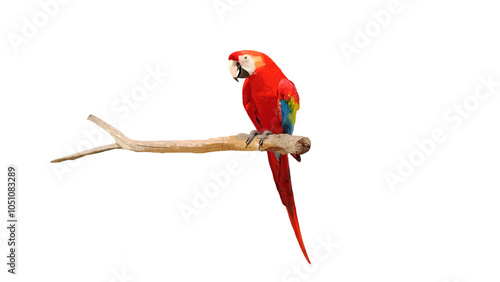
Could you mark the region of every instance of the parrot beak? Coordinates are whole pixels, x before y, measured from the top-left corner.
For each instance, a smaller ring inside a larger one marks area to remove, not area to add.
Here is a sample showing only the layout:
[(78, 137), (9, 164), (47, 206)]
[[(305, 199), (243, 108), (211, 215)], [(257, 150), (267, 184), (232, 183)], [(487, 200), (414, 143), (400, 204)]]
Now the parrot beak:
[(249, 76), (249, 73), (243, 68), (241, 66), (239, 62), (233, 60), (229, 60), (229, 66), (230, 72), (233, 78), (238, 82), (238, 78), (245, 78)]

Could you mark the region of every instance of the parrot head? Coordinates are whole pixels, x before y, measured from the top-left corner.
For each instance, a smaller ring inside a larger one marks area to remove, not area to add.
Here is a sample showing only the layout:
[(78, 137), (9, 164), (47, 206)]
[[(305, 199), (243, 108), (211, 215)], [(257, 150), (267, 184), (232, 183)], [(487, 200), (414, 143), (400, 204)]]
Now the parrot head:
[(232, 53), (229, 57), (229, 69), (231, 74), (234, 79), (238, 82), (238, 78), (246, 78), (254, 74), (256, 70), (265, 65), (265, 62), (270, 60), (268, 56), (260, 52), (248, 50), (243, 50)]

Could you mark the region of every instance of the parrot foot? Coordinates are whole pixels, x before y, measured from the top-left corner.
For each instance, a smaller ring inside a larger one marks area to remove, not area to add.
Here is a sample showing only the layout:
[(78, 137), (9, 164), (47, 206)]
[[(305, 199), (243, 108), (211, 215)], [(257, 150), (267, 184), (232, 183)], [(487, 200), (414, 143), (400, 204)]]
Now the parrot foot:
[(256, 130), (252, 130), (249, 135), (246, 141), (246, 149), (251, 142), (252, 142), (256, 135), (262, 134), (260, 132)]
[(269, 130), (265, 130), (262, 134), (261, 140), (260, 138), (258, 145), (259, 143), (259, 151), (264, 141), (267, 137), (268, 136), (274, 134), (273, 132)]

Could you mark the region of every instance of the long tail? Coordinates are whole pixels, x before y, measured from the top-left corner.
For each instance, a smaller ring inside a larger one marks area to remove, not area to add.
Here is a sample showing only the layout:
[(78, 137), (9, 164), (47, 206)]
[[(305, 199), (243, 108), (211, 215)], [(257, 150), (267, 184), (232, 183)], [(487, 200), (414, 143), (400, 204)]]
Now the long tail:
[(278, 153), (272, 152), (268, 152), (268, 157), (270, 165), (276, 185), (278, 191), (280, 195), (283, 205), (285, 205), (287, 209), (291, 224), (294, 230), (297, 239), (301, 249), (308, 263), (310, 263), (306, 249), (303, 242), (301, 234), (295, 206), (293, 193), (292, 189), (288, 158), (288, 155), (281, 155)]

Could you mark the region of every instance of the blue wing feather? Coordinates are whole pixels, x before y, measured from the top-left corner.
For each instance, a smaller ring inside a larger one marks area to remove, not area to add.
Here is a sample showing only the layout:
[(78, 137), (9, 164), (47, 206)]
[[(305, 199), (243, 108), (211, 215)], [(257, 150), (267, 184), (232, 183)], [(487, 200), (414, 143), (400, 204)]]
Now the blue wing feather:
[(296, 89), (294, 83), (287, 79), (282, 79), (279, 84), (278, 88), (278, 92), (279, 106), (281, 114), (281, 124), (283, 129), (283, 133), (292, 134), (294, 129), (294, 126), (296, 118), (296, 113), (299, 108), (299, 97)]
[(292, 134), (294, 129), (294, 120), (295, 119), (290, 116), (291, 112), (293, 115), (296, 113), (292, 113), (293, 111), (293, 105), (291, 105), (290, 101), (284, 100), (286, 99), (282, 99), (280, 100), (281, 108), (281, 116), (283, 131), (283, 133)]

